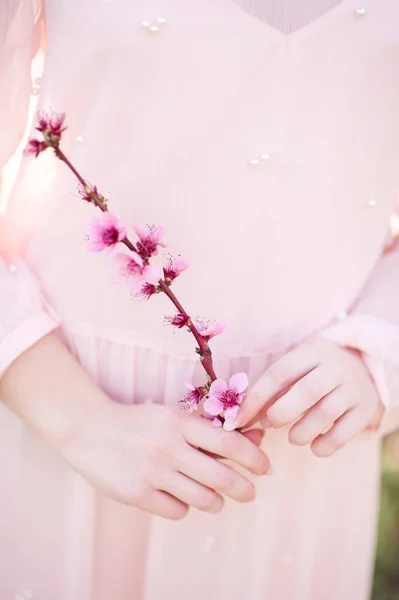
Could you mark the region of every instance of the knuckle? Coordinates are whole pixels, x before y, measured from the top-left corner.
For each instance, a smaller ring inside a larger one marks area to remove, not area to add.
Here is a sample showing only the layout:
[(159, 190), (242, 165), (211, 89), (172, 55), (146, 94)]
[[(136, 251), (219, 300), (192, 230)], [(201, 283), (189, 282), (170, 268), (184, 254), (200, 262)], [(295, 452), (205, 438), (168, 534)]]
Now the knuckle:
[(171, 455), (171, 446), (165, 439), (161, 438), (152, 441), (147, 450), (149, 460), (158, 463), (164, 460)]
[(325, 390), (323, 390), (322, 384), (313, 377), (311, 378), (304, 377), (297, 385), (298, 387), (298, 391), (304, 398), (313, 400), (314, 401), (318, 401), (321, 397), (325, 395)]
[(338, 418), (339, 414), (338, 406), (331, 402), (325, 402), (321, 403), (315, 410), (315, 417), (322, 423), (329, 424), (333, 422)]
[(270, 367), (267, 375), (270, 380), (275, 387), (280, 387), (285, 384), (290, 377), (290, 370), (284, 363), (280, 362)]
[(266, 415), (271, 424), (275, 428), (279, 428), (284, 426), (291, 421), (287, 411), (284, 407), (280, 405), (276, 406), (268, 410)]
[(169, 431), (175, 429), (179, 424), (181, 420), (183, 415), (183, 411), (169, 407), (164, 407), (164, 409), (160, 419), (160, 429), (164, 431)]

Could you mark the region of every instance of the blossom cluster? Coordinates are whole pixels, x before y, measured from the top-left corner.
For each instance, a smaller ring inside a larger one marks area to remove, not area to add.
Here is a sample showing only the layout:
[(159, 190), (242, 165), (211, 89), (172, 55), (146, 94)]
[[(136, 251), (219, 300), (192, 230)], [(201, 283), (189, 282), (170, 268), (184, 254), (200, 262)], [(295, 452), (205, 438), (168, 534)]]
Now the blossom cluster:
[(89, 251), (96, 252), (106, 251), (116, 270), (115, 281), (125, 283), (133, 296), (146, 299), (162, 292), (169, 298), (176, 308), (176, 313), (165, 317), (165, 322), (178, 329), (185, 329), (193, 335), (198, 345), (196, 349), (203, 367), (207, 374), (207, 382), (201, 386), (196, 386), (191, 383), (186, 384), (188, 391), (180, 401), (180, 406), (190, 413), (197, 411), (201, 403), (206, 417), (211, 420), (214, 427), (222, 426), (227, 430), (232, 430), (248, 384), (248, 379), (245, 373), (237, 373), (227, 382), (217, 377), (213, 367), (212, 356), (208, 341), (225, 330), (225, 323), (191, 318), (170, 288), (177, 277), (189, 267), (189, 262), (182, 257), (168, 256), (162, 268), (153, 263), (152, 259), (158, 255), (160, 248), (166, 248), (163, 241), (164, 231), (161, 226), (144, 226), (138, 223), (133, 223), (133, 229), (136, 235), (135, 244), (129, 239), (127, 229), (120, 221), (117, 215), (108, 210), (107, 201), (97, 188), (87, 183), (60, 149), (62, 134), (66, 130), (64, 114), (38, 113), (36, 129), (42, 135), (42, 139), (30, 139), (24, 153), (37, 157), (48, 148), (52, 148), (59, 159), (65, 163), (78, 179), (80, 196), (86, 202), (92, 204), (101, 210), (101, 214), (91, 220), (87, 235)]

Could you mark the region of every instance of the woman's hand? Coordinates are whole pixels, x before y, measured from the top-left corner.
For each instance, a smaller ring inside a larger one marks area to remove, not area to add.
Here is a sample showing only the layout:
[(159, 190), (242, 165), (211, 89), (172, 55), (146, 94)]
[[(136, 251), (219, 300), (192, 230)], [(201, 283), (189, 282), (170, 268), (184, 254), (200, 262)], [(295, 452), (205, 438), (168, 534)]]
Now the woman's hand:
[[(62, 449), (62, 453), (71, 465), (82, 474), (97, 490), (116, 500), (171, 519), (183, 518), (191, 506), (214, 514), (222, 508), (224, 495), (240, 502), (248, 502), (255, 497), (254, 485), (232, 467), (222, 463), (214, 455), (229, 459), (253, 473), (259, 475), (265, 474), (269, 469), (269, 463), (264, 453), (244, 435), (237, 432), (226, 432), (221, 428), (213, 428), (210, 422), (205, 419), (184, 413), (178, 408), (160, 405), (123, 405), (111, 402), (105, 407), (99, 407), (98, 413), (87, 428), (83, 430)], [(254, 441), (260, 443), (259, 432), (251, 431), (250, 437), (255, 437)]]
[(208, 420), (183, 413), (180, 409), (162, 405), (128, 405), (115, 403), (101, 390), (53, 333), (46, 336), (20, 356), (7, 370), (0, 382), (0, 396), (3, 402), (58, 450), (75, 470), (79, 472), (97, 489), (111, 498), (172, 519), (184, 517), (190, 505), (209, 512), (216, 512), (222, 508), (224, 495), (241, 502), (252, 501), (255, 492), (253, 484), (231, 466), (222, 463), (217, 457), (230, 459), (254, 474), (265, 474), (269, 469), (268, 459), (258, 447), (262, 438), (258, 429), (246, 433), (226, 432), (221, 428), (213, 428)]
[(291, 425), (289, 439), (291, 443), (299, 446), (310, 444), (314, 453), (318, 456), (329, 456), (345, 445), (358, 434), (369, 428), (376, 428), (380, 423), (384, 410), (376, 389), (367, 369), (360, 355), (356, 351), (344, 349), (327, 339), (319, 336), (299, 346), (284, 356), (266, 371), (249, 391), (239, 412), (235, 427), (241, 427), (261, 417), (262, 426), (280, 428)]

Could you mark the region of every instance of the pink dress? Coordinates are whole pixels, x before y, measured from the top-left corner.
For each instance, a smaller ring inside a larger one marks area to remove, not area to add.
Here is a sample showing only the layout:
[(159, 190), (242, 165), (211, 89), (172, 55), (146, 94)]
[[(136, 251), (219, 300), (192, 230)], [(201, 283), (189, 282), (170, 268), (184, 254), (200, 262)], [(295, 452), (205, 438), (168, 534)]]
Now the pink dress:
[[(170, 251), (191, 256), (192, 267), (175, 285), (188, 309), (205, 317), (228, 319), (229, 329), (213, 344), (217, 371), (222, 377), (243, 368), (253, 381), (291, 346), (319, 329), (340, 343), (362, 349), (387, 406), (385, 430), (395, 428), (395, 390), (399, 368), (399, 255), (396, 251), (381, 256), (397, 197), (399, 173), (399, 7), (398, 0), (265, 0), (48, 0), (45, 5), (47, 53), (38, 106), (68, 113), (64, 150), (85, 176), (109, 196), (113, 208), (125, 222), (162, 223)], [(229, 502), (217, 517), (192, 511), (183, 522), (169, 522), (99, 496), (38, 437), (4, 407), (0, 409), (0, 599), (71, 600), (367, 600), (372, 573), (379, 479), (380, 435), (364, 434), (330, 459), (317, 459), (309, 449), (289, 446), (286, 431), (269, 431), (263, 442), (276, 474), (257, 480), (257, 500), (245, 506)], [(161, 326), (163, 316), (171, 310), (164, 297), (134, 306), (125, 287), (113, 285), (107, 257), (88, 253), (84, 233), (93, 208), (78, 200), (74, 178), (50, 154), (35, 160), (24, 159), (3, 223), (0, 269), (0, 374), (25, 349), (54, 328), (102, 388), (119, 403), (178, 402), (185, 380), (202, 377), (189, 337)], [(30, 88), (30, 58), (38, 42), (38, 5), (27, 0), (0, 0), (0, 162), (4, 163), (14, 151), (23, 131)], [(198, 294), (198, 280), (208, 293)]]

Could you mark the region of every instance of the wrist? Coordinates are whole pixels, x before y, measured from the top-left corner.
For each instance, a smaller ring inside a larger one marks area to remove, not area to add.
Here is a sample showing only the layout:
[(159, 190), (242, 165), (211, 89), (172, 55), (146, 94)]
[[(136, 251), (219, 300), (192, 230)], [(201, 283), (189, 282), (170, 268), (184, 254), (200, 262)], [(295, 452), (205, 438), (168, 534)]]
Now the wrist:
[(101, 406), (111, 404), (110, 399), (95, 383), (61, 342), (56, 334), (52, 333), (44, 337), (25, 352), (8, 368), (0, 382), (0, 398), (8, 408), (30, 426), (36, 430), (53, 446), (60, 450), (76, 437), (83, 428), (88, 426)]

